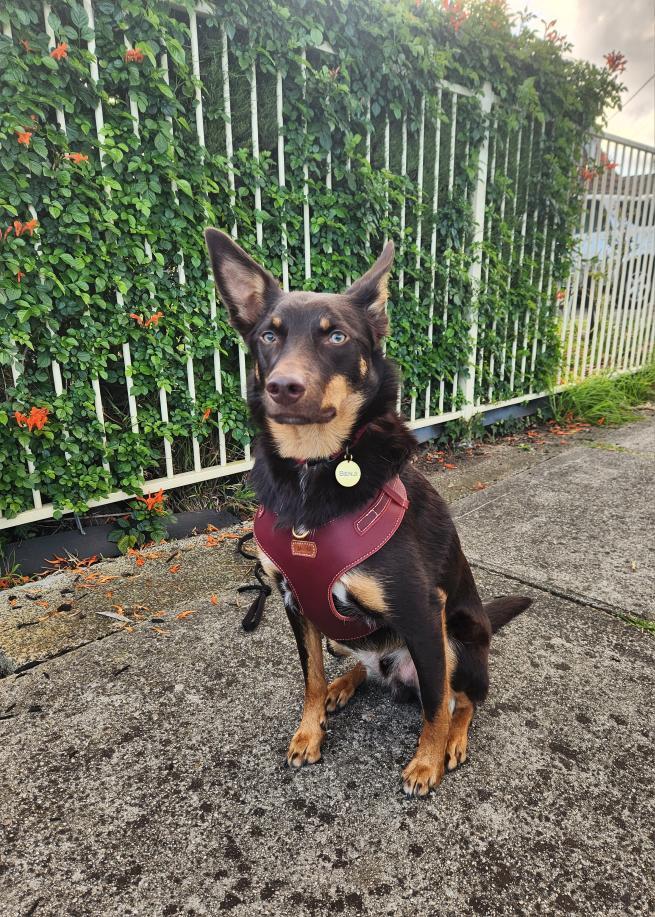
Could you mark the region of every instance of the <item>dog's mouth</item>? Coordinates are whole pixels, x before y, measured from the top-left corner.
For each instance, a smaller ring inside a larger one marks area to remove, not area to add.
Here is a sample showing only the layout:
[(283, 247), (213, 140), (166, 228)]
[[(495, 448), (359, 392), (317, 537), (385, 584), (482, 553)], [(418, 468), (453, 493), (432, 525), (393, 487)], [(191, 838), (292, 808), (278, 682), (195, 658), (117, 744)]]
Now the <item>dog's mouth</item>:
[(328, 407), (314, 414), (308, 414), (286, 410), (278, 412), (267, 411), (267, 415), (270, 420), (276, 423), (286, 425), (294, 425), (327, 424), (335, 418), (337, 411), (335, 407)]

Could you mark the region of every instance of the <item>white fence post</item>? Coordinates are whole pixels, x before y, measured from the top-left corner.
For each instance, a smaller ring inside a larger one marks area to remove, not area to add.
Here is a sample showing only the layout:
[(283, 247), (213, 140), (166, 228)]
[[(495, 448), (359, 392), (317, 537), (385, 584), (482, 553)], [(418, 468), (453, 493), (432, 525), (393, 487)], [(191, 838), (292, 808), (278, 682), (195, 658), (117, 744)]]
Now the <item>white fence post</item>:
[(481, 274), (482, 258), (481, 247), (484, 237), (488, 158), (490, 133), (489, 116), (494, 99), (491, 86), (488, 82), (484, 84), (481, 105), (482, 113), (487, 119), (485, 134), (479, 152), (477, 178), (472, 203), (473, 217), (475, 226), (472, 240), (475, 253), (474, 259), (469, 270), (472, 288), (470, 315), (468, 366), (466, 377), (460, 380), (460, 390), (465, 400), (462, 412), (463, 420), (469, 420), (475, 412), (475, 399), (474, 395), (477, 360), (478, 318), (479, 298), (481, 286)]

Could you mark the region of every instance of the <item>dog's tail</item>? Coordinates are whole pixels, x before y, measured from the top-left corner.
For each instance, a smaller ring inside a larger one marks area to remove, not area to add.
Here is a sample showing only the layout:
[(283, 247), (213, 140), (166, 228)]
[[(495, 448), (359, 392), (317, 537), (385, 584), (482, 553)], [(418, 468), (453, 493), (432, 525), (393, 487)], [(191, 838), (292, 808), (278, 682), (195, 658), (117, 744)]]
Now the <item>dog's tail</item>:
[(487, 614), (490, 620), (493, 634), (501, 628), (529, 607), (532, 603), (532, 599), (524, 596), (513, 595), (493, 599), (483, 605), (484, 610)]

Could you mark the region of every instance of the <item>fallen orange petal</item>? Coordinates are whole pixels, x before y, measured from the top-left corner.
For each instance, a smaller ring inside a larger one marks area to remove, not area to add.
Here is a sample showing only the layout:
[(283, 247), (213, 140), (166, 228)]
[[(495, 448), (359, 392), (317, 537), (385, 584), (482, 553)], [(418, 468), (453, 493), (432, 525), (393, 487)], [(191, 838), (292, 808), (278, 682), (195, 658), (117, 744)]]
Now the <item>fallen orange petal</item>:
[(175, 564), (169, 568), (169, 572), (173, 574), (177, 573), (180, 569), (181, 564)]
[(175, 618), (180, 620), (186, 618), (195, 613), (195, 611), (193, 610), (185, 610), (175, 615)]
[(218, 605), (219, 601), (218, 597), (214, 594), (213, 593), (210, 600), (212, 605)]

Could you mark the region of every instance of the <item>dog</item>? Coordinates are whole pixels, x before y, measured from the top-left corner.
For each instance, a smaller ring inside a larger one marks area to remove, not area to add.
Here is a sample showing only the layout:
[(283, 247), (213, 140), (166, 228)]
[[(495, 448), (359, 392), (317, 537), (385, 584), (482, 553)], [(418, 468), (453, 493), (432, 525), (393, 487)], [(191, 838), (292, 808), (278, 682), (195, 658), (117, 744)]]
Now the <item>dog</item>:
[[(488, 657), (491, 635), (532, 603), (528, 598), (513, 596), (482, 603), (446, 503), (410, 461), (418, 443), (395, 409), (399, 382), (397, 370), (384, 355), (382, 344), (388, 329), (386, 309), (388, 280), (395, 253), (390, 241), (372, 267), (343, 293), (283, 292), (274, 277), (224, 233), (210, 227), (204, 233), (217, 289), (232, 323), (249, 347), (253, 369), (249, 376), (248, 405), (260, 432), (254, 446), (255, 462), (251, 477), (263, 513), (271, 514), (270, 543), (279, 537), (306, 559), (330, 552), (320, 540), (341, 519), (384, 515), (376, 506), (388, 506), (400, 523), (380, 548), (333, 581), (325, 597), (324, 631), (299, 607), (301, 590), (262, 544), (255, 525), (259, 554), (265, 572), (277, 581), (298, 648), (305, 684), (303, 715), (287, 751), (288, 766), (299, 767), (319, 761), (326, 730), (326, 715), (344, 707), (368, 677), (386, 682), (400, 699), (415, 693), (423, 709), (423, 724), (415, 754), (401, 774), (406, 795), (425, 796), (440, 783), (446, 770), (452, 770), (467, 759), (468, 734), (475, 709), (488, 693)], [(322, 642), (332, 620), (360, 635), (348, 640), (328, 639), (328, 648), (334, 653), (356, 659), (352, 669), (328, 685), (324, 672)], [(347, 488), (337, 477), (343, 460), (359, 481)]]

